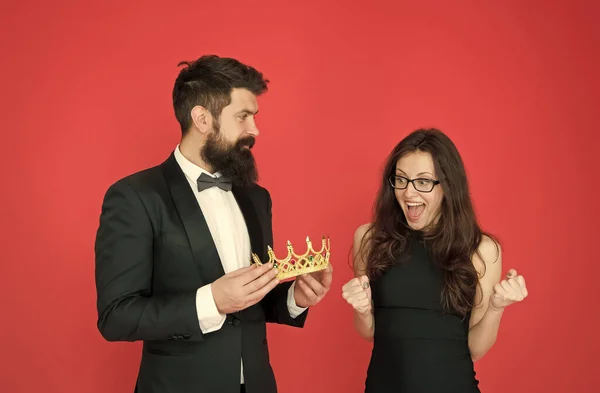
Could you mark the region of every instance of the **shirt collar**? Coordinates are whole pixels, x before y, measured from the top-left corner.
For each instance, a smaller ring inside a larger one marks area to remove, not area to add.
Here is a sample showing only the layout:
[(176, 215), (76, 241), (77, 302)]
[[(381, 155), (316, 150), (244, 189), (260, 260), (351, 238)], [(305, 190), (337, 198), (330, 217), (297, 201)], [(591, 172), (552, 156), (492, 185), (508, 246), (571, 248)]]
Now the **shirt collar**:
[(213, 174), (202, 168), (193, 163), (183, 156), (180, 150), (180, 145), (178, 144), (174, 152), (175, 159), (181, 168), (184, 173), (191, 181), (196, 182), (199, 177), (202, 173), (205, 173), (212, 177), (218, 178), (222, 176), (221, 172), (216, 172)]

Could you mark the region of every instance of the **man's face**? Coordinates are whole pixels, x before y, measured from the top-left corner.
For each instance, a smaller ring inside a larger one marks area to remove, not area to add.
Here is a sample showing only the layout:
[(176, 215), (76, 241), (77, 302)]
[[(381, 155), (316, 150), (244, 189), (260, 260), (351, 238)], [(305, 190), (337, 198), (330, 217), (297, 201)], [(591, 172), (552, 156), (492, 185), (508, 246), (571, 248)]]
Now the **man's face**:
[(248, 90), (244, 89), (233, 89), (231, 95), (231, 103), (223, 109), (219, 120), (220, 126), (219, 130), (225, 140), (231, 143), (235, 143), (241, 138), (251, 136), (256, 137), (260, 133), (255, 122), (255, 116), (259, 109), (256, 96)]
[(211, 166), (214, 171), (220, 172), (225, 176), (232, 178), (233, 182), (242, 185), (257, 181), (258, 177), (255, 161), (251, 150), (255, 142), (255, 138), (259, 133), (255, 121), (255, 116), (258, 111), (258, 103), (255, 95), (246, 89), (234, 89), (231, 94), (231, 103), (223, 109), (219, 119), (213, 119), (212, 131), (208, 136), (206, 143), (201, 150), (201, 154), (204, 161)]

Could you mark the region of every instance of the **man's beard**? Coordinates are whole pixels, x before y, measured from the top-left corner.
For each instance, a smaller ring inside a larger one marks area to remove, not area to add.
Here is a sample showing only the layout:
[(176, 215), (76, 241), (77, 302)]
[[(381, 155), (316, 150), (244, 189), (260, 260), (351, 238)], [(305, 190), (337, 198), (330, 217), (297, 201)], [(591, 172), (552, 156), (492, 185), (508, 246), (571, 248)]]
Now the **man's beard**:
[(201, 157), (215, 172), (219, 172), (224, 176), (231, 178), (234, 185), (246, 186), (258, 180), (258, 174), (254, 157), (250, 149), (254, 146), (255, 140), (254, 136), (248, 136), (240, 138), (233, 144), (226, 141), (218, 130), (218, 125), (216, 124), (215, 131), (209, 135), (205, 144), (201, 150)]

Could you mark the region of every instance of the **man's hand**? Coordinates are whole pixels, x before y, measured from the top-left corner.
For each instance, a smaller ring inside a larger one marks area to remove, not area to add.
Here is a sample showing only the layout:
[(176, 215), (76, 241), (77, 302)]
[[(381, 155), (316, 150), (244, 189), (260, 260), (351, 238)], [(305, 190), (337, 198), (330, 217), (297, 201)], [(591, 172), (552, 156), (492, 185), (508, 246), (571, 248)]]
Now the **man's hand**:
[(279, 280), (276, 276), (277, 270), (273, 268), (272, 262), (259, 266), (253, 264), (247, 267), (236, 270), (221, 277), (211, 284), (211, 288), (214, 300), (218, 311), (223, 314), (228, 314), (245, 309), (261, 301), (265, 295), (279, 284)]
[(329, 290), (331, 286), (333, 269), (332, 269), (331, 263), (326, 269), (316, 272), (299, 276), (296, 280), (294, 291), (294, 298), (297, 306), (305, 308), (315, 305), (321, 301)]

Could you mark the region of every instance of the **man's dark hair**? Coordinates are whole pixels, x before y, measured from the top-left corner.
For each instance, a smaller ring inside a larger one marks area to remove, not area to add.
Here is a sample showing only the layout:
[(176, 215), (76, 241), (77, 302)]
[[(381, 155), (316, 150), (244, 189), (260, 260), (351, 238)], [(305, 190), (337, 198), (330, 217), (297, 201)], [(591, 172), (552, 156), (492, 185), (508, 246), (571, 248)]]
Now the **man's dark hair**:
[(250, 66), (246, 65), (235, 59), (222, 57), (214, 55), (205, 55), (194, 61), (190, 62), (184, 61), (179, 63), (178, 66), (184, 65), (175, 82), (173, 90), (173, 104), (176, 118), (180, 125), (183, 136), (187, 133), (192, 123), (191, 110), (198, 105), (206, 108), (217, 122), (224, 107), (231, 103), (231, 93), (234, 88), (245, 88), (257, 96), (266, 92), (269, 81), (264, 78), (261, 72)]

